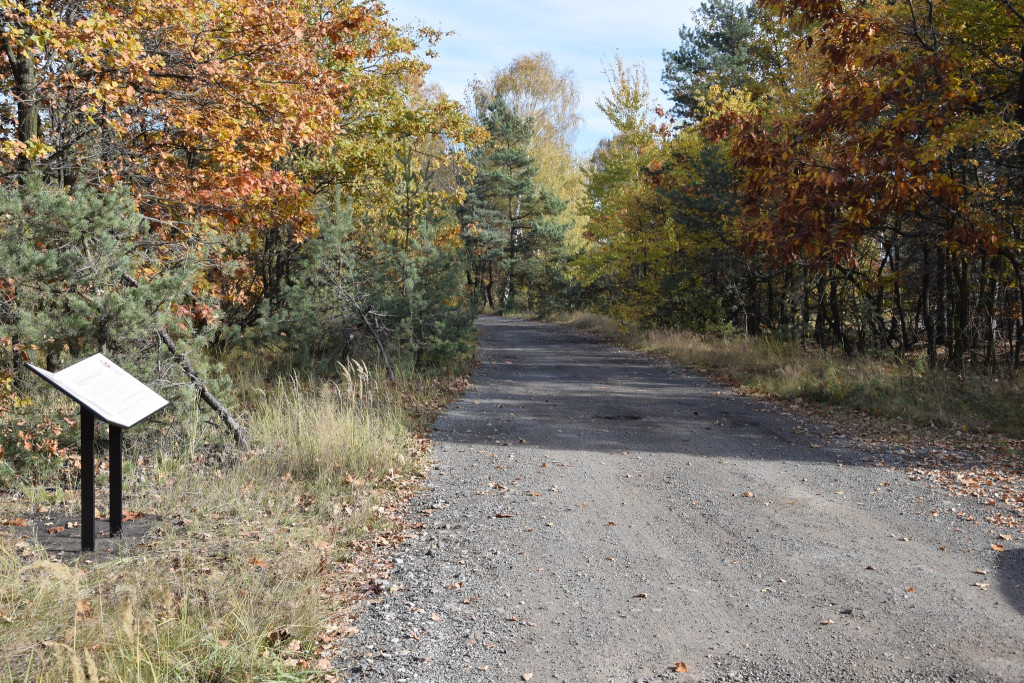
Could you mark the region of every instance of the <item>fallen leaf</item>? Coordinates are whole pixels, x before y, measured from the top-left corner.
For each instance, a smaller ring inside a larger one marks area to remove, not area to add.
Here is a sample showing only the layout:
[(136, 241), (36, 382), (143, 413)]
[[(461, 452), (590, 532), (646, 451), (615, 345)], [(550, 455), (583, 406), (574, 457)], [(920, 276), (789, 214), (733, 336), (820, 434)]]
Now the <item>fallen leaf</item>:
[(616, 523), (611, 521), (607, 523), (607, 526), (616, 526)]
[(687, 665), (684, 661), (680, 661), (675, 663), (673, 671), (679, 673), (685, 673), (689, 670)]
[(991, 546), (993, 550), (997, 551), (998, 552), (1003, 552), (1005, 549), (1003, 545), (999, 544), (992, 544)]
[(649, 597), (647, 593), (640, 592), (632, 597), (637, 598), (645, 599)]
[(441, 622), (442, 618), (439, 614), (433, 613), (430, 617), (432, 621), (437, 622)]
[(287, 646), (287, 650), (293, 652), (299, 652), (301, 649), (301, 641), (297, 638), (289, 642)]
[(29, 524), (25, 518), (16, 518), (14, 519), (7, 519), (3, 520), (0, 524), (8, 526), (26, 527)]
[(330, 659), (324, 658), (319, 658), (315, 664), (314, 668), (319, 671), (327, 671), (332, 668)]
[(834, 621), (830, 619), (826, 619), (821, 622), (822, 625), (831, 625), (835, 623)]
[(533, 675), (533, 673), (523, 673), (521, 677), (523, 681), (528, 681), (532, 679)]
[(66, 530), (64, 526), (55, 526), (47, 529), (48, 533), (52, 534), (61, 533)]
[(757, 497), (752, 492), (748, 491), (743, 494), (744, 497), (752, 498)]
[(290, 633), (285, 629), (278, 629), (268, 633), (266, 640), (268, 646), (273, 647), (277, 646), (290, 636)]
[(1013, 540), (1012, 536), (1005, 534), (999, 534), (999, 538), (1005, 541), (1009, 541)]
[(145, 517), (147, 515), (145, 513), (138, 511), (126, 511), (122, 513), (122, 521), (134, 521), (141, 518)]
[(878, 570), (876, 569), (878, 568), (873, 565), (869, 565), (865, 568), (868, 570), (873, 570), (871, 571)]
[(988, 590), (988, 588), (990, 584), (986, 583), (979, 583), (977, 582), (972, 584), (973, 587), (977, 587), (983, 590)]
[(75, 615), (77, 620), (81, 620), (90, 617), (92, 614), (92, 610), (90, 602), (84, 599), (76, 601), (76, 613)]
[(906, 588), (906, 592), (910, 593), (915, 591), (915, 589), (913, 586), (909, 586), (911, 587)]
[(974, 570), (975, 575), (976, 574), (983, 575), (987, 575), (987, 570), (979, 569)]
[(497, 513), (495, 516), (498, 518), (511, 518), (515, 516), (514, 514), (510, 513)]

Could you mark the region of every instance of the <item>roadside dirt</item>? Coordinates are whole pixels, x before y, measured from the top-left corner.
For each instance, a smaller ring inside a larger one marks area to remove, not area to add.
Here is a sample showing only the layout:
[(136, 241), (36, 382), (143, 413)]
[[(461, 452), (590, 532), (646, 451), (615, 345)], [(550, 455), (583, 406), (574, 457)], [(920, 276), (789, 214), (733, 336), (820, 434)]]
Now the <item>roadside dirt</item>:
[(1024, 657), (1024, 546), (1019, 532), (987, 525), (982, 503), (947, 496), (897, 467), (899, 454), (866, 453), (828, 427), (785, 414), (772, 404), (736, 394), (695, 372), (662, 364), (561, 327), (513, 319), (481, 318), (481, 366), (472, 379), (475, 386), (434, 425), (435, 466), (429, 489), (412, 503), (417, 519), (408, 542), (395, 551), (390, 579), (374, 584), (338, 667), (345, 679), (361, 681), (651, 681), (656, 680), (941, 681), (1022, 680)]

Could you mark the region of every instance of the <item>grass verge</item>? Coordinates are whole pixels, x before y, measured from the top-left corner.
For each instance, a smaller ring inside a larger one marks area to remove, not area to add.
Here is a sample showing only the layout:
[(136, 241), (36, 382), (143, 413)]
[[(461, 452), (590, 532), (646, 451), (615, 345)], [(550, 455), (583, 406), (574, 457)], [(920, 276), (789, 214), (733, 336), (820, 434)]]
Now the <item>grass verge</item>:
[(1024, 381), (956, 373), (928, 368), (923, 358), (905, 360), (901, 363), (863, 356), (843, 357), (821, 350), (802, 349), (798, 344), (770, 339), (741, 336), (725, 338), (682, 331), (641, 331), (620, 325), (610, 318), (589, 313), (572, 313), (555, 316), (553, 320), (596, 333), (629, 347), (680, 363), (697, 367), (725, 381), (740, 385), (748, 392), (786, 399), (800, 399), (861, 410), (873, 415), (909, 422), (916, 425), (945, 427), (966, 432), (996, 432), (1015, 439), (1024, 438), (1024, 421), (1020, 420), (1020, 406), (1024, 397)]
[[(363, 367), (353, 366), (334, 381), (283, 380), (263, 390), (249, 421), (255, 451), (219, 467), (199, 464), (195, 443), (206, 417), (197, 414), (157, 456), (133, 468), (126, 507), (160, 513), (162, 519), (144, 545), (107, 562), (59, 562), (11, 525), (0, 529), (0, 681), (267, 681), (310, 680), (329, 667), (330, 642), (348, 629), (343, 609), (360, 572), (358, 550), (398, 531), (401, 500), (410, 494), (422, 469), (425, 441), (414, 433), (461, 388), (459, 380), (407, 379), (396, 384), (379, 382)], [(15, 516), (24, 500), (0, 503), (0, 519)]]

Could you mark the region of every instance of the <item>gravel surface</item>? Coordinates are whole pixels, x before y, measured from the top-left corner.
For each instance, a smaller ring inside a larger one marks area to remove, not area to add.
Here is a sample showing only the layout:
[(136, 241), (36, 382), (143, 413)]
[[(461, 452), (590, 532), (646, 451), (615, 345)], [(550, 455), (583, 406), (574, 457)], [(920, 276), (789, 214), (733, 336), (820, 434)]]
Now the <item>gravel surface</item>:
[(434, 453), (438, 460), (427, 490), (412, 503), (421, 528), (394, 554), (392, 575), (369, 598), (338, 667), (348, 679), (360, 681), (779, 681), (977, 681), (1024, 680), (1024, 543), (997, 539), (994, 530), (930, 511), (964, 506), (891, 467), (874, 467), (840, 443), (825, 443), (820, 431), (761, 401), (737, 395), (696, 372), (668, 366), (568, 329), (536, 322), (487, 317), (479, 319), (482, 364), (468, 393), (435, 424)]

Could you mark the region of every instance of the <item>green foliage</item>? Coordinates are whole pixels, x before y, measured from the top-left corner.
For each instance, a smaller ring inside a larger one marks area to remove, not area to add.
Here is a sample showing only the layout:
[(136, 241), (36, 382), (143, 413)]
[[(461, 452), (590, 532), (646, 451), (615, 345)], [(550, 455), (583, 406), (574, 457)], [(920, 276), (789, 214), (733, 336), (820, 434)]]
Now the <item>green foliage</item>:
[[(83, 187), (72, 193), (43, 184), (38, 178), (29, 178), (24, 186), (0, 188), (0, 270), (5, 276), (0, 324), (0, 456), (8, 476), (18, 471), (30, 477), (64, 464), (61, 459), (74, 459), (77, 430), (73, 408), (23, 368), (24, 360), (56, 370), (95, 353), (103, 353), (174, 400), (183, 397), (179, 377), (166, 377), (155, 330), (168, 325), (175, 336), (185, 335), (185, 349), (192, 334), (190, 326), (172, 325), (180, 308), (172, 302), (188, 288), (191, 269), (184, 263), (171, 272), (158, 271), (147, 247), (148, 223), (135, 211), (133, 199), (120, 190), (102, 193)], [(126, 276), (139, 282), (137, 286), (129, 286)]]
[(699, 122), (709, 113), (707, 97), (713, 87), (721, 92), (742, 91), (757, 99), (767, 92), (771, 84), (782, 72), (783, 65), (779, 43), (781, 32), (778, 21), (757, 6), (743, 0), (705, 0), (695, 12), (695, 26), (682, 26), (679, 35), (682, 42), (677, 49), (663, 52), (665, 63), (664, 80), (673, 103), (673, 112), (686, 122)]
[(378, 357), (375, 334), (398, 362), (414, 367), (449, 363), (471, 351), (473, 311), (466, 291), (460, 251), (444, 239), (449, 229), (443, 224), (426, 223), (383, 236), (370, 225), (356, 226), (369, 218), (358, 218), (338, 192), (330, 203), (324, 201), (319, 210), (319, 230), (317, 236), (306, 243), (290, 280), (283, 287), (278, 310), (264, 309), (259, 323), (231, 341), (256, 349), (264, 349), (284, 364), (280, 369), (285, 372), (296, 366), (313, 367), (330, 373), (336, 364), (357, 357)]
[(103, 194), (84, 188), (72, 194), (42, 185), (38, 179), (31, 179), (24, 188), (0, 190), (0, 215), (4, 216), (0, 246), (1, 271), (9, 278), (6, 285), (9, 296), (5, 322), (11, 335), (38, 348), (42, 357), (55, 364), (64, 352), (75, 358), (98, 352), (119, 355), (128, 352), (153, 332), (157, 323), (156, 313), (181, 287), (183, 273), (146, 280), (144, 287), (126, 287), (122, 276), (131, 276), (152, 265), (139, 246), (146, 239), (147, 227), (130, 197), (119, 190)]
[(527, 149), (534, 133), (533, 120), (519, 117), (501, 97), (488, 104), (484, 126), (491, 137), (472, 156), (476, 174), (475, 181), (460, 211), (463, 239), (469, 259), (468, 279), (482, 303), (493, 308), (513, 310), (528, 302), (516, 299), (518, 294), (529, 292), (530, 285), (541, 277), (543, 255), (557, 249), (563, 239), (565, 227), (556, 220), (566, 205), (536, 182), (539, 167)]

